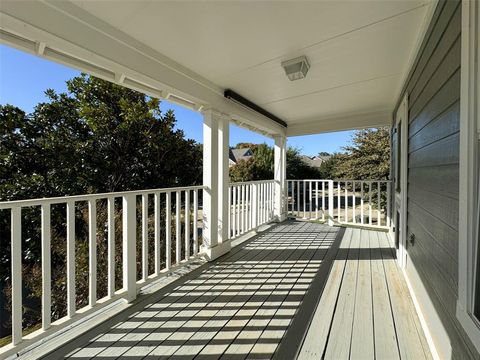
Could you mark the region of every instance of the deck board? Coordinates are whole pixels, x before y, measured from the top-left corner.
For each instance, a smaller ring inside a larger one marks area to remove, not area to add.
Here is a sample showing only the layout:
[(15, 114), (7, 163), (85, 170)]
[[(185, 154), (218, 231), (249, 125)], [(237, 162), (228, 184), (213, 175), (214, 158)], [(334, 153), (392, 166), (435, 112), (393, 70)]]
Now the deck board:
[(393, 359), (406, 358), (429, 359), (430, 355), (403, 278), (394, 260), (385, 233), (349, 228), (344, 230), (316, 223), (291, 221), (280, 224), (248, 241), (214, 263), (207, 264), (155, 293), (74, 341), (51, 353), (45, 358), (98, 359), (239, 359), (268, 359), (275, 357), (282, 359), (282, 346), (298, 343), (296, 353), (300, 359)]
[(360, 230), (359, 259), (358, 265), (357, 284), (354, 309), (354, 313), (351, 348), (350, 355), (351, 359), (374, 359), (375, 357), (373, 308), (372, 291), (371, 256), (370, 240), (368, 235), (369, 231), (364, 230)]
[(381, 250), (378, 237), (374, 232), (369, 232), (369, 241), (371, 249), (372, 285), (373, 304), (374, 316), (375, 321), (374, 326), (375, 356), (378, 359), (392, 359), (390, 360), (400, 359), (398, 348), (397, 339), (390, 300), (387, 285)]

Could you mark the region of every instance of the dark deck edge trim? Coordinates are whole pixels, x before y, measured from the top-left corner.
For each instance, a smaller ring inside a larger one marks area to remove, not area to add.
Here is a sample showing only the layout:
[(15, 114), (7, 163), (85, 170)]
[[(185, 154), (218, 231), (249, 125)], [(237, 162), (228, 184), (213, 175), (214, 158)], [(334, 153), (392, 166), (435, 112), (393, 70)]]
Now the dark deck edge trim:
[(332, 245), (328, 251), (319, 270), (310, 285), (310, 287), (298, 311), (295, 315), (286, 333), (272, 359), (297, 359), (307, 333), (310, 327), (315, 311), (311, 310), (317, 308), (331, 271), (333, 263), (336, 258), (340, 245), (345, 233), (346, 227), (341, 227)]
[(271, 113), (256, 104), (245, 98), (231, 89), (224, 90), (224, 97), (235, 101), (268, 118), (279, 124), (287, 129), (287, 123)]

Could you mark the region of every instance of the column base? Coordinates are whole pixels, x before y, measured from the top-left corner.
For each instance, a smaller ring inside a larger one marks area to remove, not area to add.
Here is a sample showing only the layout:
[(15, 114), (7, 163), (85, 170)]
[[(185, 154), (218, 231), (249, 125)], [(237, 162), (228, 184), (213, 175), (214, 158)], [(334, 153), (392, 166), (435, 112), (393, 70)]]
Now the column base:
[(204, 246), (203, 251), (207, 260), (208, 261), (212, 261), (227, 253), (231, 250), (231, 241), (229, 240), (227, 241), (219, 244), (213, 247), (205, 247)]

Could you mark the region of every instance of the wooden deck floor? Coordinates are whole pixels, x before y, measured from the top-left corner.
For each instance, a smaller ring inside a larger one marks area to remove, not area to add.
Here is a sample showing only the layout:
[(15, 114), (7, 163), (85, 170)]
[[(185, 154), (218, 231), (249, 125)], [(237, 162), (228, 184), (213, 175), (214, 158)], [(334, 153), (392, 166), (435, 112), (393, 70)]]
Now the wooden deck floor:
[(333, 228), (319, 224), (303, 222), (285, 222), (255, 237), (215, 262), (205, 265), (99, 326), (90, 332), (50, 354), (46, 358), (99, 359), (221, 359), (292, 359), (297, 356), (302, 359), (397, 359), (401, 358), (430, 359), (429, 351), (401, 273), (397, 267), (385, 233), (365, 230)]

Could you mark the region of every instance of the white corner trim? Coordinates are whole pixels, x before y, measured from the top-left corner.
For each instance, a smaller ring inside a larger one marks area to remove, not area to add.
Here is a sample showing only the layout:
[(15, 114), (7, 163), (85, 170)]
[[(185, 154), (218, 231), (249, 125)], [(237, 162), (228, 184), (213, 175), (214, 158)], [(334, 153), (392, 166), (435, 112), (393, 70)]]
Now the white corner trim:
[(477, 123), (479, 119), (478, 106), (480, 99), (478, 58), (479, 54), (480, 27), (479, 23), (480, 15), (480, 6), (478, 1), (463, 0), (462, 4), (461, 69), (460, 120), (460, 154), (459, 187), (459, 268), (458, 296), (456, 317), (480, 354), (480, 326), (473, 318), (472, 314), (477, 247), (480, 245), (476, 236), (475, 206), (478, 176), (476, 165), (478, 161), (476, 153), (476, 148), (478, 140)]
[(402, 93), (406, 86), (412, 68), (422, 48), (422, 45), (436, 9), (438, 4), (439, 0), (434, 0), (424, 5), (427, 7), (425, 16), (419, 29), (415, 43), (411, 53), (408, 58), (407, 62), (404, 69), (401, 82), (399, 83), (399, 87), (396, 93), (395, 99), (399, 99), (401, 97)]

